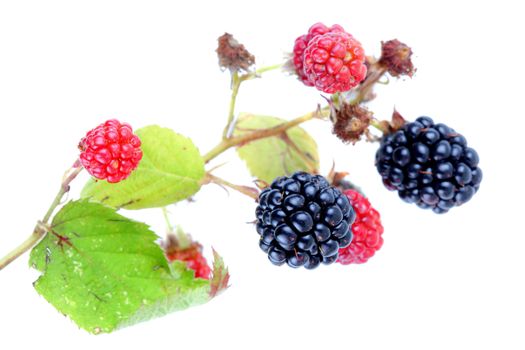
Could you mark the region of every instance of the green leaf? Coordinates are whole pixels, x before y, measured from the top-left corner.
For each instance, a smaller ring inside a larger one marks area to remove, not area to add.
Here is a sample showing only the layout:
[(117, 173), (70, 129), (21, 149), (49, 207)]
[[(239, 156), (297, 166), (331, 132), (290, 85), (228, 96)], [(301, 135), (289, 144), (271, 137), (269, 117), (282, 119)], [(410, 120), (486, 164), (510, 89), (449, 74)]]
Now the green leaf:
[(31, 251), (30, 264), (42, 273), (34, 285), (37, 291), (60, 312), (68, 316), (80, 327), (92, 333), (104, 333), (195, 305), (204, 303), (210, 300), (210, 281), (195, 278), (193, 270), (188, 270), (183, 262), (168, 263), (161, 248), (154, 241), (159, 238), (144, 224), (133, 221), (116, 213), (115, 209), (97, 203), (81, 200), (66, 204), (54, 218), (51, 227), (51, 232)]
[(196, 193), (200, 188), (200, 182), (204, 177), (205, 173), (203, 160), (199, 152), (190, 139), (176, 133), (170, 129), (153, 125), (142, 128), (136, 131), (142, 142), (143, 157), (137, 169), (133, 171), (129, 178), (119, 183), (111, 184), (105, 181), (98, 181), (91, 179), (86, 185), (81, 193), (82, 198), (90, 198), (116, 208), (137, 209), (160, 207), (185, 199)]
[[(286, 134), (257, 140), (250, 142), (237, 148), (237, 151), (241, 159), (245, 161), (250, 172), (254, 176), (269, 183), (279, 176), (287, 175), (299, 170), (308, 171), (318, 170), (319, 166), (319, 157), (315, 140), (303, 129), (299, 127), (293, 127), (286, 132)], [(276, 117), (243, 114), (239, 119), (235, 127), (234, 135), (238, 136), (256, 130), (270, 128), (287, 121)]]

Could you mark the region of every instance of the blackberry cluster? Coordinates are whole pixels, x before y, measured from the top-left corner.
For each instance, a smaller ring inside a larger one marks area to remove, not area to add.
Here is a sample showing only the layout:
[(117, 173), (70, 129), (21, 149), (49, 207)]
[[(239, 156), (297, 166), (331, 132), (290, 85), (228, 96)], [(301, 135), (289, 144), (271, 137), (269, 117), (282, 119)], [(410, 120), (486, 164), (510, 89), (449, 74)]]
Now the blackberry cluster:
[(400, 198), (409, 203), (414, 203), (423, 209), (431, 209), (436, 213), (446, 213), (449, 209), (463, 204), (470, 200), (479, 188), (482, 177), (482, 170), (478, 167), (479, 157), (475, 150), (467, 146), (467, 141), (463, 136), (444, 124), (435, 124), (430, 117), (419, 117), (416, 121), (405, 124), (401, 129), (384, 137), (376, 154), (376, 167), (382, 177), (384, 185), (390, 190), (397, 190)]
[(260, 248), (267, 253), (270, 261), (277, 266), (285, 263), (294, 268), (302, 266), (308, 269), (315, 269), (321, 262), (328, 265), (337, 261), (339, 249), (348, 246), (351, 242), (353, 237), (351, 227), (356, 215), (346, 195), (342, 194), (340, 190), (330, 185), (324, 177), (303, 172), (297, 172), (289, 177), (280, 177), (274, 180), (270, 187), (263, 190), (259, 197), (259, 204), (256, 209), (257, 222), (256, 229), (260, 236)]

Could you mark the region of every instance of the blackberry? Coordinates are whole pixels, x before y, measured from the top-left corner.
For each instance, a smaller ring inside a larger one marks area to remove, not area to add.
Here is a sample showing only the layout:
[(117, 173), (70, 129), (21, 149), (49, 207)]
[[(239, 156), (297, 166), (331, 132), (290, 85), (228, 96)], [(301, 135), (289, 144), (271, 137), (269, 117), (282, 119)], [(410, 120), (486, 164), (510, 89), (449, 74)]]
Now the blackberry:
[(337, 260), (339, 249), (346, 247), (351, 243), (353, 235), (351, 230), (351, 226), (355, 219), (356, 215), (348, 198), (338, 189), (330, 185), (324, 177), (303, 172), (297, 172), (289, 177), (285, 176), (276, 178), (271, 185), (260, 193), (259, 204), (256, 209), (256, 229), (260, 236), (260, 248), (267, 254), (270, 261), (277, 266), (285, 263), (294, 268), (302, 266), (308, 269), (315, 269), (320, 263), (331, 264)]
[(382, 178), (384, 184), (389, 190), (398, 191), (399, 197), (409, 203), (414, 203), (421, 208), (430, 209), (439, 214), (446, 213), (449, 209), (463, 204), (470, 200), (478, 190), (482, 179), (482, 170), (478, 167), (479, 159), (477, 152), (468, 146), (465, 137), (443, 123), (435, 124), (430, 117), (419, 117), (414, 121), (406, 124), (398, 130), (382, 138), (380, 147), (376, 154), (376, 167)]

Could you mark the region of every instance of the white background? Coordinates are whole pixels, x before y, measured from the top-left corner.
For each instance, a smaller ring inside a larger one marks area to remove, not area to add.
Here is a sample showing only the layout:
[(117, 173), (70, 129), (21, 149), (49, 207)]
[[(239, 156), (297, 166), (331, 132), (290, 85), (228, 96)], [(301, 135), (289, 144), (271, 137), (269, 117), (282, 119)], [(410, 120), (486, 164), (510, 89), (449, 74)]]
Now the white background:
[[(368, 54), (379, 54), (380, 41), (397, 38), (412, 46), (418, 73), (412, 78), (377, 88), (379, 96), (371, 106), (378, 118), (388, 118), (394, 106), (408, 119), (427, 114), (465, 134), (480, 155), (484, 178), (480, 190), (470, 203), (441, 217), (404, 203), (383, 187), (374, 167), (375, 144), (344, 145), (331, 135), (328, 123), (314, 121), (304, 126), (318, 140), (324, 174), (335, 160), (338, 169), (349, 171), (354, 182), (360, 184), (382, 215), (385, 228), (383, 249), (366, 264), (357, 266), (324, 266), (314, 271), (275, 268), (259, 250), (257, 233), (246, 222), (253, 220), (254, 202), (236, 193), (227, 194), (217, 186), (206, 186), (196, 197), (196, 202), (169, 207), (174, 219), (205, 245), (208, 258), (212, 244), (224, 257), (231, 270), (231, 289), (208, 304), (99, 337), (86, 334), (48, 304), (31, 287), (38, 274), (27, 267), (27, 254), (0, 273), (0, 347), (89, 349), (96, 348), (155, 348), (342, 349), (452, 349), (481, 348), (523, 349), (525, 318), (523, 198), (521, 138), (525, 127), (523, 108), (523, 19), (514, 2), (463, 2), (339, 1), (265, 2), (87, 1), (0, 1), (0, 221), (0, 255), (5, 253), (26, 238), (53, 198), (63, 172), (77, 156), (76, 144), (86, 131), (108, 118), (118, 118), (138, 127), (157, 122), (192, 138), (204, 153), (218, 142), (226, 116), (229, 93), (229, 74), (219, 72), (215, 52), (217, 36), (230, 31), (256, 55), (259, 66), (277, 63), (292, 47), (294, 39), (316, 21), (341, 24), (361, 41)], [(309, 111), (323, 101), (319, 93), (276, 71), (243, 85), (237, 110), (291, 118)], [(250, 185), (251, 178), (232, 150), (213, 163), (228, 162), (217, 174), (234, 182)], [(124, 213), (149, 223), (162, 235), (164, 228), (160, 210)], [(73, 187), (72, 197), (78, 195), (86, 174)]]

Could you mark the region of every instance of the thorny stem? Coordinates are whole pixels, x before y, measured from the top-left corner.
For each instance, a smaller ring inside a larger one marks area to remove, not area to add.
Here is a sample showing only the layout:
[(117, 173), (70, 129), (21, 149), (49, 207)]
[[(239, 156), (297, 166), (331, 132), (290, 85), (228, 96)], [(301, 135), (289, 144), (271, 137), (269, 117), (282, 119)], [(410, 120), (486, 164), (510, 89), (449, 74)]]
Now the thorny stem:
[(258, 190), (255, 189), (250, 187), (238, 185), (233, 184), (223, 179), (213, 175), (209, 173), (207, 173), (204, 183), (204, 184), (213, 183), (217, 184), (218, 185), (230, 188), (239, 192), (255, 200), (259, 199), (258, 198)]
[(45, 228), (54, 211), (60, 204), (65, 194), (69, 192), (70, 188), (70, 184), (82, 170), (84, 167), (78, 166), (71, 170), (67, 171), (64, 176), (60, 189), (54, 199), (44, 216), (42, 220), (37, 223), (31, 235), (27, 239), (1, 259), (0, 260), (0, 271), (39, 242), (42, 237), (49, 231)]
[(281, 134), (289, 129), (309, 120), (319, 117), (327, 117), (329, 114), (329, 107), (323, 107), (325, 108), (313, 111), (304, 115), (270, 128), (258, 130), (238, 136), (228, 138), (223, 140), (211, 150), (203, 156), (205, 163), (207, 163), (230, 148), (242, 144), (260, 139), (278, 135)]
[(283, 64), (274, 65), (262, 67), (252, 72), (239, 76), (238, 71), (232, 72), (231, 95), (228, 116), (227, 122), (223, 131), (223, 139), (229, 138), (233, 129), (234, 125), (235, 115), (235, 108), (237, 96), (241, 85), (244, 81), (253, 79), (259, 77), (263, 73), (273, 70), (281, 68)]

